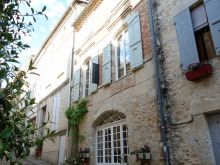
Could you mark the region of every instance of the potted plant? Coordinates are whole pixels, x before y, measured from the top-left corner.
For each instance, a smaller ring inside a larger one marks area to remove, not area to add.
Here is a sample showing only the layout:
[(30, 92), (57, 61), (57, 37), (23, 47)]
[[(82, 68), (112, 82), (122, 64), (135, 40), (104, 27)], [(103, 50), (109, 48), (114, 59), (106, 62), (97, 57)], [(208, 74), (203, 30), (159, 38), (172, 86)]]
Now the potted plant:
[(198, 79), (212, 74), (212, 66), (209, 64), (193, 63), (191, 64), (190, 64), (185, 72), (185, 77), (186, 75), (187, 80), (192, 81), (194, 81)]
[(35, 142), (35, 147), (36, 145), (35, 152), (35, 156), (36, 158), (40, 158), (41, 156), (42, 151), (43, 143), (44, 140), (41, 138), (37, 138)]

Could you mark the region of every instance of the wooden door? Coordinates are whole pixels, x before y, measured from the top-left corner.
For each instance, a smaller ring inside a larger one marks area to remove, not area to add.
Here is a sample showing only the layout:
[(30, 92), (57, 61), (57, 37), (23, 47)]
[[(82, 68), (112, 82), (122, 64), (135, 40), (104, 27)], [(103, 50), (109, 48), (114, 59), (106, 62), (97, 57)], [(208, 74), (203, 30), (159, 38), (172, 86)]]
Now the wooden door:
[(58, 165), (63, 165), (64, 163), (65, 149), (65, 141), (66, 137), (67, 136), (63, 135), (61, 136), (60, 137), (59, 152), (59, 156)]
[(220, 114), (218, 114), (214, 115), (208, 116), (208, 121), (209, 127), (212, 143), (213, 148), (216, 162), (216, 165), (220, 165), (220, 155), (219, 157), (220, 153)]

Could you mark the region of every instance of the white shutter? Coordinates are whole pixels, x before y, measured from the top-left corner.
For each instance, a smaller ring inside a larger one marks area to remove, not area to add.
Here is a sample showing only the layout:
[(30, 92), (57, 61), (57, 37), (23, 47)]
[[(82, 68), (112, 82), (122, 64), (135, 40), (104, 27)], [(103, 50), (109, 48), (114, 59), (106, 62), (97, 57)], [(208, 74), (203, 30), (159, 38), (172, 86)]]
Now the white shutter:
[(103, 71), (102, 76), (103, 74), (102, 78), (103, 76), (103, 85), (107, 85), (111, 83), (112, 78), (111, 69), (111, 54), (112, 56), (111, 44), (107, 45), (103, 50)]
[(79, 100), (80, 94), (80, 84), (81, 70), (80, 68), (75, 68), (74, 76), (73, 87), (73, 101), (75, 101)]
[(129, 16), (128, 21), (128, 26), (129, 38), (130, 56), (131, 56), (130, 59), (131, 69), (135, 69), (138, 68), (143, 65), (143, 58), (142, 45), (141, 30), (139, 14), (138, 12), (134, 12)]
[(212, 35), (213, 43), (214, 41), (215, 50), (217, 55), (220, 55), (220, 0), (204, 0), (204, 2), (206, 10), (209, 23), (210, 29)]
[(175, 23), (178, 40), (180, 53), (181, 64), (182, 68), (184, 71), (187, 70), (189, 65), (195, 63), (199, 63), (199, 59), (198, 52), (195, 39), (192, 22), (189, 8), (187, 9), (186, 9), (177, 15), (175, 17)]
[(56, 101), (56, 97), (54, 97), (53, 100), (53, 105), (52, 118), (52, 128), (50, 129), (55, 130), (56, 120), (56, 103), (57, 105)]
[(96, 57), (92, 58), (91, 62), (90, 71), (90, 76), (91, 74), (90, 79), (89, 92), (92, 93), (96, 91), (97, 91), (97, 84), (93, 83), (92, 80), (93, 76), (96, 76), (93, 74), (96, 74), (92, 71), (94, 71), (93, 64), (98, 64), (98, 56), (94, 56)]
[(59, 93), (56, 97), (56, 113), (55, 117), (56, 115), (55, 124), (55, 130), (57, 130), (59, 126), (59, 119), (60, 105), (60, 95)]

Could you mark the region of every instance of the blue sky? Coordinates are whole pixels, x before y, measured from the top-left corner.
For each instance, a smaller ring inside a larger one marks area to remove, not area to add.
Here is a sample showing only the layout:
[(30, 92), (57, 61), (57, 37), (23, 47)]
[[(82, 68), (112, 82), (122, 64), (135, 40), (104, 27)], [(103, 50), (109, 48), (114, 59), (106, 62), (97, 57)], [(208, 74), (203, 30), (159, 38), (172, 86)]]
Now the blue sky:
[(68, 7), (70, 4), (72, 0), (32, 0), (31, 5), (34, 9), (42, 9), (44, 5), (45, 6), (47, 7), (46, 12), (45, 12), (48, 18), (48, 20), (44, 17), (43, 16), (38, 18), (37, 20), (38, 21), (33, 24), (34, 30), (35, 31), (31, 33), (31, 36), (29, 36), (25, 37), (23, 41), (31, 46), (31, 48), (23, 52), (22, 53), (20, 57), (20, 61), (22, 65), (25, 65), (30, 57), (30, 55), (37, 54), (45, 40), (46, 40), (51, 31), (52, 31), (59, 20), (63, 15), (65, 11)]

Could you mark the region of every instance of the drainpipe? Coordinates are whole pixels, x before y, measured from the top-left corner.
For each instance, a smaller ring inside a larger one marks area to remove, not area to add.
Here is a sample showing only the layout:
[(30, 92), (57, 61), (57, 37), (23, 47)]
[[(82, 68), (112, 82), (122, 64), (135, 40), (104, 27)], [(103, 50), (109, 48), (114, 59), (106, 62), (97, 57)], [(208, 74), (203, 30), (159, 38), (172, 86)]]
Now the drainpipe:
[[(75, 36), (75, 30), (73, 27), (72, 32), (72, 52), (70, 56), (70, 61), (69, 76), (69, 107), (73, 106), (72, 105), (72, 97), (73, 85), (73, 81), (74, 65), (74, 52)], [(70, 127), (69, 129), (69, 123), (68, 123), (66, 136), (68, 137), (68, 141), (67, 154), (67, 158), (71, 158), (72, 156), (72, 138), (69, 131)], [(72, 8), (71, 6), (71, 10), (75, 10)]]
[[(69, 122), (68, 124), (68, 129), (67, 133), (69, 137), (69, 140), (68, 157), (72, 159), (72, 158), (76, 158), (78, 156), (76, 156), (78, 152), (78, 138), (76, 139), (73, 135), (72, 137), (72, 132), (70, 128), (69, 127)], [(70, 91), (69, 95), (70, 93), (69, 99), (70, 97), (69, 103), (69, 107), (73, 106), (73, 101), (71, 100), (73, 100), (72, 96), (73, 90), (74, 74), (74, 52), (75, 36), (75, 30), (73, 27), (73, 42), (72, 53), (70, 69)], [(74, 140), (77, 143), (73, 143)], [(73, 164), (72, 160), (71, 161)]]
[(170, 156), (169, 150), (167, 132), (168, 134), (168, 127), (167, 129), (168, 124), (166, 112), (167, 112), (165, 100), (164, 87), (165, 86), (161, 84), (164, 84), (164, 76), (162, 71), (163, 67), (160, 62), (158, 56), (158, 55), (162, 54), (160, 52), (160, 45), (158, 33), (157, 20), (156, 8), (156, 4), (155, 0), (146, 0), (149, 12), (148, 11), (149, 16), (150, 26), (150, 31), (151, 33), (153, 50), (152, 51), (153, 55), (153, 59), (155, 67), (156, 84), (157, 88), (157, 99), (160, 117), (160, 125), (162, 138), (163, 148), (163, 153), (166, 165), (171, 165)]
[[(72, 94), (73, 90), (74, 74), (74, 55), (75, 39), (75, 34), (76, 32), (73, 26), (73, 34), (72, 39), (73, 43), (72, 48), (72, 53), (70, 59), (71, 63), (70, 64), (70, 73), (69, 78), (70, 76), (69, 85), (69, 106), (70, 108), (73, 104), (72, 99), (73, 101)], [(69, 146), (67, 148), (67, 152), (68, 158), (71, 158), (76, 157), (76, 156), (78, 152), (78, 139), (75, 139), (71, 134), (70, 128), (68, 123), (67, 133), (68, 138), (69, 136)], [(78, 4), (87, 4), (90, 2), (87, 0), (76, 0), (75, 2)], [(71, 3), (71, 9), (74, 10), (74, 9)], [(74, 145), (73, 141), (77, 141), (76, 142)], [(76, 19), (75, 17), (74, 19)]]

